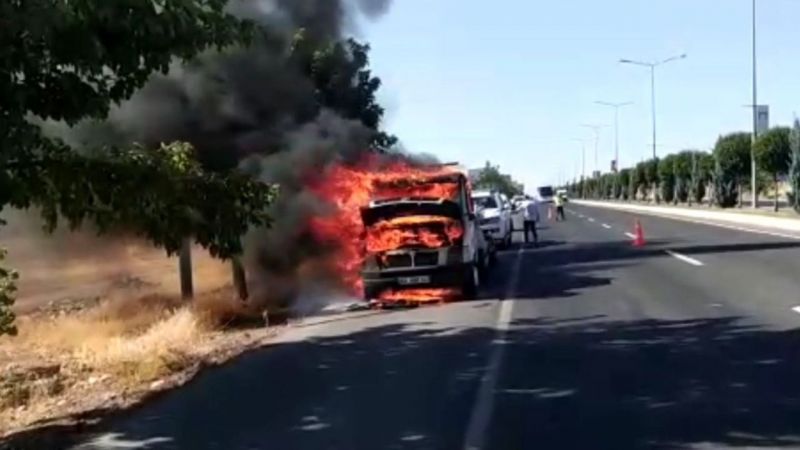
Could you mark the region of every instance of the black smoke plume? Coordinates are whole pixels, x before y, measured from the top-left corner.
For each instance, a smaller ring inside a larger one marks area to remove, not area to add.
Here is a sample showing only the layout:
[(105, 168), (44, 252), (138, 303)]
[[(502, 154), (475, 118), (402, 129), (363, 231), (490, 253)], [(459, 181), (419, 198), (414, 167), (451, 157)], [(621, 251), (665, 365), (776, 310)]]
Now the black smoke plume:
[(315, 98), (315, 86), (300, 69), (288, 62), (287, 57), (294, 34), (301, 28), (314, 40), (321, 42), (341, 40), (356, 30), (360, 19), (377, 19), (388, 11), (391, 0), (231, 0), (227, 10), (240, 18), (252, 20), (261, 26), (260, 38), (249, 48), (206, 53), (188, 65), (175, 64), (167, 75), (156, 76), (127, 102), (113, 109), (107, 121), (82, 125), (63, 137), (76, 147), (95, 148), (102, 144), (124, 145), (134, 142), (150, 145), (177, 140), (187, 141), (193, 144), (203, 165), (212, 170), (241, 169), (253, 174), (264, 181), (281, 185), (281, 195), (272, 207), (274, 226), (269, 230), (256, 230), (246, 237), (245, 257), (252, 300), (285, 305), (309, 289), (315, 292), (337, 284), (334, 275), (314, 265), (331, 250), (310, 239), (307, 228), (309, 218), (325, 213), (328, 207), (305, 188), (307, 173), (319, 172), (331, 163), (355, 161), (368, 147), (373, 131), (358, 122), (340, 117), (335, 111), (320, 109)]

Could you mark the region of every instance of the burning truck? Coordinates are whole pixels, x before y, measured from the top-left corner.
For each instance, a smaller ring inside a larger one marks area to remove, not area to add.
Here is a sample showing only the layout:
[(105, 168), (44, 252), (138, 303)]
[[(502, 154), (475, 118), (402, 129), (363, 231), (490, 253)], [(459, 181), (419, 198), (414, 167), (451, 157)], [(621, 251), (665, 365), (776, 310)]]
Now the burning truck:
[(460, 298), (472, 298), (495, 258), (494, 244), (485, 238), (477, 220), (471, 198), (470, 186), (464, 172), (452, 165), (442, 165), (417, 167), (399, 162), (380, 167), (336, 168), (318, 192), (337, 205), (337, 214), (319, 220), (315, 227), (317, 233), (337, 238), (344, 243), (336, 256), (335, 262), (355, 294), (382, 304), (404, 302), (416, 303), (445, 301)]

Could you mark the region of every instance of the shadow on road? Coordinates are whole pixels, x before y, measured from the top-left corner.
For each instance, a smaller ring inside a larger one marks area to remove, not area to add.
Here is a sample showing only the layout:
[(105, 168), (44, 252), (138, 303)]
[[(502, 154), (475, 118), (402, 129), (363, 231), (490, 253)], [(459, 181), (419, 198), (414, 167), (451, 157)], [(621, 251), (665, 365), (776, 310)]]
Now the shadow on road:
[(495, 449), (530, 448), (534, 442), (537, 448), (590, 448), (595, 449), (684, 448), (692, 444), (701, 445), (791, 447), (800, 446), (800, 385), (796, 381), (800, 375), (800, 330), (778, 332), (740, 325), (735, 317), (676, 321), (650, 320), (627, 322), (602, 322), (591, 316), (583, 323), (560, 324), (548, 318), (518, 322), (508, 351), (508, 364), (498, 392), (497, 414), (494, 418), (492, 445)]
[[(740, 325), (736, 317), (695, 320), (604, 321), (601, 315), (562, 320), (551, 318), (516, 320), (503, 344), (508, 346), (495, 396), (495, 411), (489, 433), (492, 449), (542, 448), (597, 449), (684, 448), (693, 444), (780, 447), (800, 445), (800, 331), (771, 331)], [(487, 328), (451, 329), (429, 324), (379, 326), (339, 336), (289, 344), (251, 354), (234, 365), (216, 369), (186, 387), (104, 426), (106, 448), (191, 449), (439, 449), (460, 448), (464, 430), (487, 359), (474, 351), (489, 341), (495, 330)]]
[[(459, 449), (487, 361), (486, 344), (507, 346), (497, 390), (490, 435), (492, 449), (556, 448), (605, 449), (684, 448), (691, 445), (791, 447), (800, 445), (800, 330), (775, 331), (742, 324), (737, 317), (685, 320), (612, 321), (601, 315), (565, 319), (550, 317), (515, 320), (504, 342), (493, 342), (493, 327), (452, 327), (430, 322), (352, 328), (335, 336), (277, 345), (247, 354), (233, 364), (210, 370), (185, 387), (131, 411), (106, 417), (104, 412), (96, 413), (106, 446), (83, 448), (210, 449)], [(608, 272), (643, 258), (663, 257), (665, 247), (689, 254), (747, 251), (798, 247), (797, 242), (670, 247), (670, 242), (653, 242), (642, 250), (623, 242), (572, 245), (557, 241), (538, 249), (524, 249), (522, 279), (547, 279), (547, 283), (520, 283), (512, 295), (533, 299), (561, 298), (614, 282)], [(491, 283), (484, 288), (482, 298), (504, 298), (516, 253), (503, 254)], [(27, 432), (0, 443), (0, 448), (67, 448), (61, 440), (24, 447), (15, 443), (27, 441), (36, 433)]]

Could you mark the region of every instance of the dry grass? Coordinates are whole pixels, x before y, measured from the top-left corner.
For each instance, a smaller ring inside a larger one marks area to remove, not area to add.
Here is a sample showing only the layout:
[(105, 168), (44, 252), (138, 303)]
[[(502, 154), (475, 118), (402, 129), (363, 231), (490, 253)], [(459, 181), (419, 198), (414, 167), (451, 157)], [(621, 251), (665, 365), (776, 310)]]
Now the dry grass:
[(0, 437), (11, 428), (17, 429), (40, 419), (58, 417), (97, 406), (112, 397), (139, 392), (169, 375), (184, 376), (187, 370), (223, 351), (234, 353), (244, 345), (241, 335), (219, 331), (247, 311), (232, 297), (230, 264), (214, 259), (199, 247), (192, 252), (196, 299), (188, 305), (180, 299), (177, 260), (137, 238), (123, 235), (99, 237), (90, 231), (74, 232), (60, 228), (51, 236), (40, 233), (37, 219), (28, 213), (3, 211), (9, 226), (0, 227), (0, 240), (10, 251), (8, 264), (21, 272), (17, 305), (19, 334), (16, 338), (0, 337)]
[(15, 347), (39, 358), (54, 359), (68, 362), (88, 371), (110, 375), (119, 381), (136, 383), (153, 379), (181, 368), (191, 359), (192, 347), (205, 335), (215, 330), (221, 322), (221, 314), (227, 314), (234, 310), (229, 290), (221, 290), (200, 296), (194, 304), (188, 306), (177, 297), (153, 294), (130, 300), (109, 300), (92, 309), (75, 314), (52, 317), (24, 317), (20, 319), (20, 336), (0, 343), (0, 348)]
[(76, 313), (53, 316), (23, 316), (19, 321), (20, 334), (15, 338), (0, 338), (0, 423), (27, 423), (53, 413), (52, 409), (59, 399), (122, 392), (139, 389), (166, 376), (180, 372), (201, 361), (215, 350), (216, 339), (224, 335), (220, 330), (230, 319), (244, 311), (233, 298), (231, 288), (227, 288), (200, 295), (190, 306), (173, 296), (149, 295), (138, 298), (108, 300), (91, 309)]

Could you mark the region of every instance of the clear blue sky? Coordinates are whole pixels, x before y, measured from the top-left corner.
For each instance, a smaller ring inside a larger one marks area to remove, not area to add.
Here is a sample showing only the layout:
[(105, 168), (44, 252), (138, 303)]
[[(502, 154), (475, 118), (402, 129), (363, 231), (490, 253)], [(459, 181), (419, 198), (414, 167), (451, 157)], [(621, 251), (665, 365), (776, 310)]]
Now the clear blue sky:
[[(742, 106), (751, 103), (751, 4), (749, 0), (563, 0), (555, 1), (505, 0), (494, 2), (467, 0), (395, 0), (387, 16), (361, 27), (360, 36), (373, 44), (372, 69), (385, 80), (381, 100), (387, 108), (386, 126), (413, 151), (429, 153), (476, 168), (489, 159), (530, 187), (575, 176), (580, 166), (580, 143), (570, 139), (587, 139), (587, 174), (594, 168), (594, 142), (591, 130), (579, 128), (582, 123), (607, 124), (600, 137), (599, 166), (607, 171), (613, 152), (613, 110), (592, 104), (596, 100), (635, 102), (620, 112), (620, 161), (626, 167), (651, 154), (649, 69), (617, 63), (620, 58), (655, 60), (686, 52), (689, 58), (656, 69), (659, 155), (687, 148), (710, 149), (720, 133), (751, 129), (751, 112)], [(771, 105), (771, 125), (791, 123), (800, 104), (800, 0), (759, 0), (759, 103)]]

